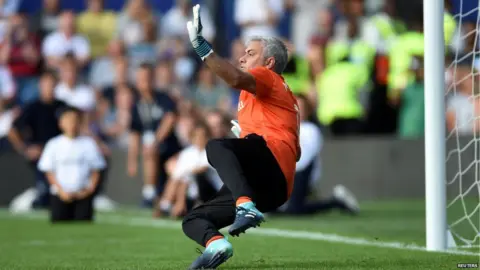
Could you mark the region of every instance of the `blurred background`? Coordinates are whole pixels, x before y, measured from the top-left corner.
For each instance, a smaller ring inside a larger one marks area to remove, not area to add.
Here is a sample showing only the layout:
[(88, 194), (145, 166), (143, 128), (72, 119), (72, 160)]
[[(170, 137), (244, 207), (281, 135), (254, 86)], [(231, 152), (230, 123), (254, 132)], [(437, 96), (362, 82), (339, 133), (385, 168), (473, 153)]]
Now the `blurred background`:
[[(207, 69), (191, 49), (184, 24), (191, 18), (191, 5), (201, 3), (205, 37), (213, 44), (215, 51), (235, 63), (244, 54), (245, 42), (252, 36), (262, 35), (280, 37), (288, 44), (290, 59), (284, 77), (294, 93), (303, 97), (307, 108), (304, 119), (316, 125), (324, 138), (321, 156), (322, 176), (318, 184), (326, 193), (337, 184), (347, 185), (361, 200), (401, 198), (422, 198), (424, 194), (424, 155), (423, 151), (424, 115), (423, 55), (424, 51), (422, 1), (378, 0), (156, 0), (0, 0), (0, 204), (5, 206), (23, 197), (22, 209), (41, 208), (48, 204), (41, 197), (48, 188), (35, 165), (47, 140), (57, 135), (54, 99), (82, 109), (87, 117), (84, 133), (95, 137), (110, 166), (103, 173), (97, 208), (110, 210), (119, 204), (148, 205), (143, 199), (152, 199), (146, 186), (155, 185), (155, 197), (162, 196), (164, 183), (177, 164), (169, 159), (192, 143), (190, 134), (199, 121), (205, 122), (213, 138), (231, 137), (230, 120), (235, 119), (239, 92), (226, 86)], [(469, 168), (460, 171), (466, 178), (478, 168), (478, 161), (474, 158), (478, 145), (468, 149), (461, 147), (480, 134), (480, 107), (478, 73), (478, 6), (476, 1), (445, 1), (444, 21), (446, 53), (445, 80), (445, 96), (449, 147), (464, 161), (461, 165)], [(140, 107), (142, 92), (146, 87), (167, 95), (175, 102), (173, 135), (176, 139), (162, 142), (162, 150), (152, 151), (144, 140), (136, 153), (141, 157), (137, 167), (131, 166), (132, 157), (132, 113)], [(447, 164), (451, 181), (459, 171), (457, 159), (453, 157), (451, 166)], [(147, 63), (152, 67), (151, 73), (143, 74), (141, 70)]]

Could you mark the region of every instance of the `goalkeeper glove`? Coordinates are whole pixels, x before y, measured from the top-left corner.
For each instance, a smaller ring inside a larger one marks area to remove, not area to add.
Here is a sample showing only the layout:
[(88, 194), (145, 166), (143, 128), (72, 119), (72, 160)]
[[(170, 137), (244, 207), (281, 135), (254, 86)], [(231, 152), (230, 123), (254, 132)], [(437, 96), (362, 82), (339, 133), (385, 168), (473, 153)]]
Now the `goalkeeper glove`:
[(239, 138), (240, 138), (241, 130), (240, 126), (236, 120), (231, 120), (232, 125), (233, 125), (231, 129), (231, 130), (236, 137)]
[(214, 52), (211, 46), (204, 38), (202, 34), (203, 27), (201, 23), (200, 12), (200, 5), (196, 4), (193, 8), (193, 24), (191, 20), (187, 22), (187, 28), (190, 40), (195, 51), (200, 58), (204, 61), (206, 57), (207, 57)]

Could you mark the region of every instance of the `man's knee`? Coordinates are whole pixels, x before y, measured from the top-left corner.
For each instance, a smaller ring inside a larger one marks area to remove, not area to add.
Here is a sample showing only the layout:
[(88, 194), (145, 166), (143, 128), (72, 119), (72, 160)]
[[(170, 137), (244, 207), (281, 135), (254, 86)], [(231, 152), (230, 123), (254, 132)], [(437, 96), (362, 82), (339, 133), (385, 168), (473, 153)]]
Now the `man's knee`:
[(220, 157), (221, 158), (222, 157), (222, 153), (227, 149), (226, 147), (225, 140), (219, 139), (213, 139), (208, 142), (206, 148), (207, 157), (209, 162), (212, 166), (214, 166), (215, 160)]

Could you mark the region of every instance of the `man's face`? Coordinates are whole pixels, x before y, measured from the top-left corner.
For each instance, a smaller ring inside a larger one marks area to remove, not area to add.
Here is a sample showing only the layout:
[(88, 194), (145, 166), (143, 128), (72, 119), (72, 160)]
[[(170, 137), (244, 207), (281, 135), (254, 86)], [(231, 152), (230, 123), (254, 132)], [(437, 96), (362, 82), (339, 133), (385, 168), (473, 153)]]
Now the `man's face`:
[(74, 63), (70, 61), (65, 61), (65, 62), (62, 66), (60, 72), (62, 81), (70, 84), (75, 83), (76, 79), (76, 68), (75, 63)]
[(247, 71), (253, 68), (258, 67), (265, 66), (265, 63), (263, 53), (263, 47), (261, 42), (259, 41), (251, 41), (247, 46), (246, 51), (245, 49), (245, 54), (239, 59), (240, 67), (243, 71)]
[(101, 12), (103, 9), (103, 0), (89, 0), (88, 3), (88, 9), (94, 12)]
[(47, 101), (52, 101), (54, 98), (54, 94), (55, 80), (53, 77), (49, 75), (44, 75), (40, 80), (39, 84), (40, 89), (40, 93), (42, 100)]
[(152, 90), (151, 89), (152, 81), (151, 71), (147, 69), (143, 68), (141, 68), (137, 71), (136, 76), (136, 85), (139, 91), (143, 92)]
[(62, 14), (60, 20), (60, 27), (61, 31), (65, 34), (69, 34), (69, 35), (73, 34), (75, 30), (74, 25), (75, 27), (75, 21), (74, 14), (70, 12), (66, 12)]

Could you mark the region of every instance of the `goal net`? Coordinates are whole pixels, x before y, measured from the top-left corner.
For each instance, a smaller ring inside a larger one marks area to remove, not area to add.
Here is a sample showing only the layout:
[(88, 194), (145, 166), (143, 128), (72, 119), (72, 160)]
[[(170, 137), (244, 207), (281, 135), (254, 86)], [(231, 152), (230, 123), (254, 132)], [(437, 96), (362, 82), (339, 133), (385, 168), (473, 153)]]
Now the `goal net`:
[[(446, 62), (446, 104), (447, 112), (446, 116), (447, 126), (446, 151), (447, 209), (447, 218), (449, 233), (447, 239), (450, 247), (475, 248), (477, 251), (480, 247), (480, 94), (479, 90), (480, 86), (479, 74), (480, 68), (479, 32), (480, 14), (479, 9), (480, 1), (459, 0), (461, 11), (454, 16), (457, 23), (456, 37), (446, 49), (450, 56)], [(465, 7), (467, 1), (470, 7)]]

